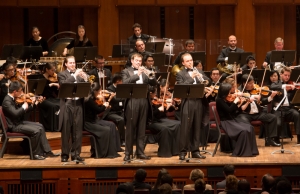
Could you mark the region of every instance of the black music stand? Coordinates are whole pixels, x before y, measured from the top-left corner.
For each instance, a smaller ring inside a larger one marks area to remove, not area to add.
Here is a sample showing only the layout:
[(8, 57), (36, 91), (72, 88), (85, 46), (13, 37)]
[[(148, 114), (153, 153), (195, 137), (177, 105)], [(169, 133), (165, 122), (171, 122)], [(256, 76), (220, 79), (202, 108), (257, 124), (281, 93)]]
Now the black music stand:
[(2, 61), (3, 60), (5, 60), (9, 57), (12, 56), (18, 59), (22, 55), (23, 49), (23, 45), (21, 44), (10, 44), (8, 45), (3, 45), (1, 56)]
[(296, 51), (294, 50), (284, 50), (282, 51), (271, 51), (271, 55), (270, 60), (272, 62), (280, 62), (285, 65), (288, 66), (290, 66), (295, 60), (296, 55)]
[[(90, 83), (84, 82), (81, 82), (77, 83), (62, 83), (59, 90), (58, 97), (59, 98), (65, 99), (66, 98), (71, 98), (73, 99), (79, 97), (77, 98), (82, 98), (87, 97), (90, 91)], [(73, 114), (73, 124), (72, 128), (74, 136), (75, 139), (76, 140), (76, 126), (75, 121), (74, 123), (77, 113), (77, 111), (76, 110)], [(77, 164), (81, 163), (85, 165), (85, 162), (81, 161), (78, 161), (77, 159), (72, 161), (73, 162), (75, 162)], [(76, 105), (76, 101), (74, 100), (73, 106), (75, 107)], [(75, 156), (77, 156), (76, 149), (76, 147), (75, 149)], [(69, 163), (67, 162), (65, 163), (62, 164), (65, 165)], [(75, 141), (75, 148), (76, 146), (77, 142)], [(59, 114), (63, 114), (65, 113), (61, 113)]]
[(98, 47), (94, 46), (92, 47), (74, 47), (74, 56), (76, 60), (76, 62), (85, 62), (87, 60), (94, 60), (98, 52)]
[(41, 46), (24, 46), (23, 49), (22, 59), (24, 60), (28, 59), (27, 60), (32, 62), (34, 60), (38, 61), (43, 55), (43, 50)]
[[(253, 70), (251, 75), (253, 76), (254, 80), (254, 81), (256, 84), (260, 84), (262, 81), (264, 73), (265, 70), (263, 69), (255, 69)], [(248, 76), (251, 70), (244, 70), (243, 69), (242, 74), (248, 74)], [(270, 71), (266, 71), (265, 77), (269, 78), (270, 74)], [(267, 82), (265, 81), (269, 81), (265, 79), (264, 81)]]
[(297, 81), (298, 78), (300, 74), (300, 69), (293, 69), (291, 74), (290, 79), (292, 81)]
[(201, 61), (202, 65), (204, 66), (206, 62), (206, 58), (205, 53), (204, 51), (200, 52), (196, 51), (198, 52), (190, 52), (190, 53), (192, 57), (194, 62), (195, 61), (197, 60)]
[[(295, 106), (299, 106), (300, 104), (300, 90), (297, 90), (291, 102), (290, 103)], [(300, 144), (297, 144), (292, 147), (299, 146), (300, 146)]]
[(160, 67), (164, 67), (165, 61), (165, 53), (154, 53), (150, 55), (154, 56), (153, 57), (154, 61), (154, 66), (157, 66), (159, 70), (160, 69), (162, 68)]
[[(117, 88), (116, 89), (116, 98), (124, 98), (131, 99), (133, 98), (138, 99), (143, 98), (147, 98), (148, 89), (148, 85), (146, 84), (119, 84)], [(130, 104), (131, 108), (131, 117), (130, 119), (131, 125), (135, 130), (139, 130), (132, 124), (134, 115), (132, 100), (131, 100)], [(135, 161), (145, 163), (145, 161), (141, 160), (134, 159), (134, 155), (132, 151), (132, 159), (123, 162), (123, 164), (130, 163), (131, 161)], [(133, 146), (133, 141), (132, 144)], [(132, 131), (134, 131), (133, 129)], [(126, 142), (125, 143), (126, 145)]]
[(241, 53), (233, 52), (229, 52), (228, 55), (228, 64), (234, 64), (234, 63), (243, 65), (246, 64), (246, 58), (250, 55), (252, 55), (252, 52), (245, 52)]
[(145, 50), (149, 52), (156, 53), (162, 53), (165, 45), (165, 42), (147, 42), (145, 45)]
[[(189, 99), (192, 98), (203, 98), (204, 94), (204, 89), (205, 85), (203, 84), (191, 84), (193, 85), (185, 84), (179, 84), (174, 86), (174, 90), (173, 97), (176, 98), (187, 99), (188, 107), (188, 113), (189, 111)], [(191, 158), (191, 153), (190, 155), (191, 150), (190, 149), (190, 144), (189, 147), (187, 151), (188, 153), (188, 157), (186, 160), (186, 162), (188, 162), (193, 159), (193, 160), (197, 160), (198, 162), (202, 162), (198, 159)], [(188, 115), (188, 126), (190, 126), (190, 119)], [(180, 163), (181, 163), (185, 160), (181, 160)], [(189, 139), (188, 142), (190, 139), (189, 137)], [(199, 151), (200, 153), (200, 150)]]

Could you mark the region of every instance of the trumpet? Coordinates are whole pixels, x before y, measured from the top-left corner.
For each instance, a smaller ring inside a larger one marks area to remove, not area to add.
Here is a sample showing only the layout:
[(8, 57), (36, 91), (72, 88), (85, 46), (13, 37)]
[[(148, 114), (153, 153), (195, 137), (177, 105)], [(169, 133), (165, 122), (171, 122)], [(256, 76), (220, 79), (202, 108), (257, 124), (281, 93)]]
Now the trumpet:
[(209, 81), (208, 80), (204, 80), (203, 77), (203, 76), (198, 70), (195, 66), (193, 69), (194, 73), (195, 71), (197, 75), (196, 76), (199, 80), (201, 83), (201, 84), (208, 85), (209, 83)]
[(144, 66), (140, 66), (139, 69), (141, 69), (143, 73), (145, 73), (148, 77), (150, 79), (154, 79), (155, 77), (155, 73), (152, 68), (152, 70), (149, 70), (144, 67)]

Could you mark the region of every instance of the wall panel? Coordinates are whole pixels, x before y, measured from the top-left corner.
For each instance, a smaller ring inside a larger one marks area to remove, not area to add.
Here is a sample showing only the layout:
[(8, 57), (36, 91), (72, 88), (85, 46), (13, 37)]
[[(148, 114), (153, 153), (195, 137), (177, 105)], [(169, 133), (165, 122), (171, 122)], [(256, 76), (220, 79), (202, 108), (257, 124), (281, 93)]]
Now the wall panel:
[(160, 19), (160, 7), (156, 7), (158, 6), (154, 7), (148, 7), (148, 27), (147, 31), (144, 30), (145, 33), (153, 36), (160, 37), (161, 37), (160, 30), (161, 32)]
[(59, 5), (62, 6), (72, 6), (70, 7), (75, 6), (93, 6), (97, 7), (100, 6), (100, 0), (59, 0)]
[(281, 37), (283, 38), (285, 37), (284, 32), (284, 23), (285, 19), (284, 14), (284, 6), (272, 6), (270, 9), (270, 25), (271, 29), (270, 34), (270, 45), (271, 49), (274, 49), (274, 41), (277, 37)]
[(94, 46), (97, 46), (98, 44), (98, 8), (83, 8), (83, 24), (87, 30), (87, 37), (90, 39)]
[(189, 7), (166, 7), (165, 10), (165, 31), (166, 37), (174, 39), (188, 39), (189, 37)]
[(25, 7), (30, 6), (28, 7), (37, 6), (44, 6), (49, 7), (54, 6), (58, 6), (58, 2), (59, 0), (44, 1), (38, 0), (18, 0), (18, 6), (23, 6)]
[(4, 0), (0, 1), (0, 6), (17, 6), (18, 2), (17, 0)]
[(235, 34), (235, 22), (234, 17), (235, 19), (234, 10), (235, 6), (220, 6), (220, 39), (228, 39), (229, 36), (233, 34)]
[[(297, 50), (297, 45), (296, 22), (296, 7), (294, 6), (285, 6), (284, 9), (284, 48), (287, 50)], [(296, 61), (298, 61), (298, 57), (296, 57)], [(295, 62), (294, 65), (299, 64)], [(299, 56), (299, 52), (297, 55)]]
[[(10, 40), (11, 42), (9, 43), (22, 43), (24, 42), (23, 38), (24, 26), (23, 13), (23, 9), (19, 7), (15, 8), (9, 8), (11, 9), (10, 16), (10, 24), (9, 22), (10, 28), (10, 36), (11, 36)], [(0, 46), (1, 48), (1, 43)]]
[(194, 0), (183, 0), (185, 1), (179, 0), (155, 0), (157, 1), (157, 5), (173, 5), (171, 6), (176, 5), (185, 5), (183, 6), (190, 5), (196, 5), (196, 2), (198, 1)]
[(156, 0), (141, 0), (143, 1), (139, 0), (117, 0), (117, 1), (116, 5), (120, 6), (121, 5), (126, 5), (130, 6), (135, 5), (154, 5), (156, 4)]
[(119, 36), (120, 40), (125, 39), (126, 39), (133, 34), (132, 26), (135, 22), (139, 22), (140, 21), (135, 21), (134, 11), (134, 7), (118, 7), (119, 13)]
[(274, 4), (272, 5), (279, 4), (293, 4), (294, 0), (252, 0), (252, 1), (254, 5), (265, 4)]
[(214, 1), (210, 0), (197, 0), (198, 5), (199, 4), (210, 5), (226, 5), (235, 4), (233, 5), (237, 4), (237, 1), (239, 0), (212, 0)]

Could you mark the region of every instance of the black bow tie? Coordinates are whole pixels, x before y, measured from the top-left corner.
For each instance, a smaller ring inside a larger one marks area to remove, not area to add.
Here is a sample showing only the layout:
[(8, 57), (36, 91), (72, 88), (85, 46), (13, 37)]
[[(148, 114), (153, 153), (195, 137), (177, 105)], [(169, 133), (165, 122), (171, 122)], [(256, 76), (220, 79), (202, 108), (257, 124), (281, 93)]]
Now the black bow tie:
[(70, 71), (70, 74), (74, 74), (76, 72), (74, 71)]
[(103, 69), (97, 69), (97, 72), (103, 71)]
[(194, 70), (192, 69), (187, 69), (186, 68), (187, 72), (192, 71)]
[(135, 71), (139, 70), (137, 68), (133, 68), (134, 72)]

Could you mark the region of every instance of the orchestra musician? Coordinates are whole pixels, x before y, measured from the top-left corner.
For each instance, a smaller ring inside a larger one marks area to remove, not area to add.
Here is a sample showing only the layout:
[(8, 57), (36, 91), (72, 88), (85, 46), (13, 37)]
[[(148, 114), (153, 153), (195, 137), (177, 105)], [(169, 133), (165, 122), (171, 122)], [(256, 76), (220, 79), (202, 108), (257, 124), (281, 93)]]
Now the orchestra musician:
[(258, 148), (257, 147), (255, 134), (254, 127), (248, 123), (242, 122), (236, 118), (239, 107), (241, 100), (235, 93), (235, 88), (229, 83), (222, 83), (219, 88), (218, 94), (216, 100), (216, 105), (217, 111), (219, 115), (221, 124), (223, 129), (225, 130), (227, 135), (232, 139), (236, 141), (235, 147), (232, 153), (232, 156), (247, 157), (255, 156), (259, 154)]
[(91, 69), (88, 74), (90, 75), (94, 75), (95, 77), (95, 82), (96, 82), (101, 85), (102, 81), (100, 80), (104, 78), (102, 77), (107, 77), (108, 79), (108, 87), (112, 82), (112, 75), (110, 70), (104, 67), (105, 61), (104, 57), (101, 55), (97, 55), (99, 56), (96, 56), (94, 61), (95, 63), (95, 68)]
[(154, 66), (155, 61), (154, 60), (153, 55), (149, 54), (148, 54), (144, 56), (144, 64), (145, 68), (149, 70), (155, 72), (153, 73), (158, 73), (159, 71), (158, 67), (156, 66)]
[(127, 62), (125, 66), (127, 69), (127, 67), (131, 67), (132, 66), (131, 61), (131, 56), (136, 53), (138, 53), (142, 55), (143, 58), (145, 55), (149, 55), (152, 54), (152, 53), (145, 50), (145, 44), (143, 40), (141, 39), (137, 39), (135, 43), (135, 50), (129, 54)]
[(29, 136), (31, 140), (33, 156), (33, 160), (43, 160), (47, 157), (56, 157), (60, 154), (54, 154), (51, 150), (51, 148), (46, 137), (45, 131), (43, 125), (39, 123), (27, 121), (24, 121), (24, 117), (25, 113), (32, 110), (36, 104), (35, 98), (31, 99), (33, 104), (29, 105), (25, 100), (22, 106), (16, 106), (16, 101), (15, 103), (16, 98), (20, 97), (23, 93), (22, 85), (17, 81), (12, 81), (9, 86), (8, 94), (5, 97), (2, 104), (3, 112), (5, 116), (8, 126), (9, 130), (13, 132), (18, 132), (23, 133)]
[(48, 55), (49, 50), (47, 40), (40, 36), (40, 32), (38, 27), (34, 26), (33, 28), (32, 26), (32, 38), (29, 39), (25, 45), (26, 46), (41, 46), (43, 51), (42, 56), (44, 56)]
[[(151, 87), (150, 92), (150, 96), (152, 103), (152, 108), (153, 114), (152, 112), (153, 117), (151, 122), (149, 123), (148, 128), (154, 133), (159, 145), (157, 156), (162, 157), (171, 157), (179, 154), (179, 148), (178, 146), (180, 137), (179, 129), (180, 131), (180, 121), (168, 119), (166, 113), (174, 111), (174, 108), (172, 100), (170, 96), (164, 100), (166, 102), (162, 102), (163, 98), (162, 97), (158, 99), (156, 93), (156, 87)], [(161, 87), (162, 85), (166, 86), (166, 80), (162, 80), (160, 86), (162, 91), (165, 89)]]
[(135, 23), (132, 27), (133, 32), (134, 34), (132, 36), (128, 37), (128, 42), (129, 40), (130, 44), (134, 45), (138, 39), (140, 39), (145, 43), (147, 43), (150, 37), (150, 36), (146, 34), (142, 34), (142, 27), (139, 23)]
[(244, 64), (241, 68), (242, 72), (243, 70), (247, 70), (256, 69), (257, 68), (256, 63), (254, 56), (250, 55), (246, 58), (246, 64)]
[(117, 153), (116, 140), (116, 127), (112, 122), (114, 128), (109, 127), (111, 126), (101, 124), (96, 118), (95, 115), (99, 114), (105, 111), (105, 109), (109, 107), (109, 102), (105, 102), (103, 98), (101, 89), (100, 85), (95, 81), (91, 86), (91, 88), (89, 96), (85, 98), (85, 110), (84, 117), (85, 121), (84, 125), (84, 129), (90, 132), (95, 136), (96, 140), (96, 145), (92, 144), (91, 153), (91, 157), (96, 157), (94, 145), (97, 147), (98, 155), (99, 158), (113, 158), (122, 156)]
[(237, 44), (237, 40), (235, 35), (230, 35), (228, 38), (228, 47), (222, 49), (222, 50), (217, 59), (217, 63), (226, 63), (228, 60), (228, 53), (232, 52), (243, 53), (244, 51), (243, 49), (236, 47)]
[(67, 45), (62, 54), (64, 56), (66, 56), (68, 51), (74, 47), (92, 47), (93, 45), (91, 41), (87, 38), (85, 28), (83, 25), (79, 25), (77, 29), (78, 29), (78, 33), (76, 34), (76, 38), (71, 41), (70, 44)]
[(182, 66), (181, 63), (181, 56), (185, 53), (190, 52), (194, 52), (195, 50), (195, 44), (194, 40), (190, 40), (192, 39), (188, 40), (185, 43), (185, 51), (179, 53), (174, 61), (173, 66), (175, 65), (179, 65), (180, 67)]
[[(124, 111), (124, 105), (125, 99), (118, 98), (117, 99), (115, 95), (111, 100), (110, 103), (111, 107), (109, 111), (104, 119), (106, 120), (113, 121), (116, 125), (118, 129), (121, 143), (121, 146), (125, 146), (125, 130)], [(116, 93), (116, 89), (118, 85), (118, 84), (122, 84), (122, 76), (119, 74), (115, 74), (113, 78), (112, 84), (106, 89), (110, 92)]]
[[(124, 112), (126, 117), (125, 118), (126, 125), (125, 136), (125, 154), (124, 161), (130, 160), (130, 156), (133, 152), (133, 141), (135, 135), (136, 137), (136, 150), (137, 158), (142, 159), (150, 159), (150, 157), (144, 154), (144, 141), (147, 115), (149, 108), (149, 100), (146, 98), (138, 99), (132, 98), (126, 100), (125, 104), (125, 108)], [(127, 68), (122, 71), (122, 75), (123, 83), (148, 84), (154, 86), (158, 84), (155, 78), (151, 79), (143, 72), (144, 70), (140, 67), (142, 62), (142, 55), (138, 53), (131, 54), (131, 60), (132, 66)], [(133, 110), (134, 115), (131, 114)], [(132, 109), (130, 108), (132, 104)], [(129, 119), (132, 118), (132, 121)]]
[(210, 84), (214, 85), (217, 84), (218, 80), (219, 81), (221, 74), (220, 75), (220, 70), (216, 68), (212, 68), (210, 72), (210, 76), (212, 83)]
[(296, 91), (296, 87), (294, 83), (293, 82), (289, 83), (292, 70), (288, 67), (284, 67), (281, 69), (280, 76), (280, 80), (277, 81), (279, 82), (273, 82), (271, 85), (270, 89), (272, 90), (281, 91), (283, 95), (277, 95), (273, 98), (275, 108), (281, 100), (282, 100), (284, 96), (288, 96), (287, 97), (283, 102), (280, 108), (276, 111), (272, 110), (277, 117), (278, 117), (277, 122), (277, 126), (279, 130), (281, 125), (282, 125), (281, 120), (281, 113), (282, 115), (284, 120), (287, 121), (294, 122), (294, 126), (297, 136), (297, 144), (300, 144), (300, 115), (296, 108), (291, 104), (291, 102), (294, 96)]
[(57, 114), (57, 110), (58, 112), (60, 108), (60, 101), (58, 97), (59, 87), (58, 78), (56, 73), (55, 72), (55, 65), (50, 63), (46, 63), (44, 67), (44, 73), (40, 75), (41, 80), (42, 79), (46, 79), (47, 81), (44, 89), (42, 95), (46, 99), (41, 103), (39, 105), (39, 122), (43, 124), (47, 132), (48, 131), (59, 131), (58, 126), (59, 118)]
[[(253, 91), (257, 91), (254, 87), (254, 80), (253, 76), (246, 74), (244, 74), (241, 79), (242, 83), (239, 87), (239, 91), (242, 91), (245, 85), (245, 88), (244, 95), (248, 94), (246, 102), (243, 102), (242, 106), (239, 108), (241, 109), (240, 114), (236, 117), (239, 119), (247, 123), (251, 124), (251, 121), (257, 120), (262, 122), (264, 126), (265, 130), (265, 146), (280, 146), (280, 142), (275, 142), (279, 140), (277, 130), (277, 118), (275, 114), (269, 113), (264, 112), (261, 106), (266, 105), (272, 101), (274, 97), (274, 96), (278, 95), (276, 91), (272, 91), (271, 95), (268, 97), (262, 97), (260, 93), (254, 94), (250, 92)], [(247, 81), (248, 78), (248, 83)]]
[[(61, 148), (62, 152), (61, 157), (61, 162), (67, 162), (71, 152), (71, 159), (76, 160), (81, 162), (85, 159), (80, 157), (82, 141), (83, 117), (83, 99), (71, 98), (67, 98), (65, 99), (61, 98), (60, 101), (59, 126), (58, 130), (61, 131), (61, 137), (62, 141)], [(85, 82), (83, 78), (84, 76), (81, 68), (76, 70), (75, 56), (67, 56), (64, 61), (64, 65), (66, 66), (66, 70), (62, 71), (63, 72), (58, 73), (58, 80), (60, 85), (66, 83)], [(71, 151), (69, 141), (71, 135)]]
[(0, 96), (0, 105), (2, 105), (2, 103), (5, 97), (8, 93), (9, 84), (11, 83), (11, 77), (12, 79), (15, 75), (15, 68), (13, 64), (9, 62), (10, 63), (4, 63), (3, 68), (4, 77), (0, 82), (1, 91)]
[[(179, 152), (180, 150), (179, 160), (185, 160), (185, 157), (188, 151), (192, 151), (192, 158), (199, 158), (203, 159), (207, 157), (200, 154), (199, 148), (200, 140), (200, 134), (202, 118), (202, 99), (182, 99), (181, 106), (181, 119), (180, 136), (181, 138), (179, 144)], [(176, 76), (176, 80), (177, 84), (197, 84), (201, 82), (196, 76), (200, 73), (193, 70), (193, 60), (191, 54), (187, 53), (183, 53), (181, 57), (182, 64), (185, 68), (178, 72)]]

